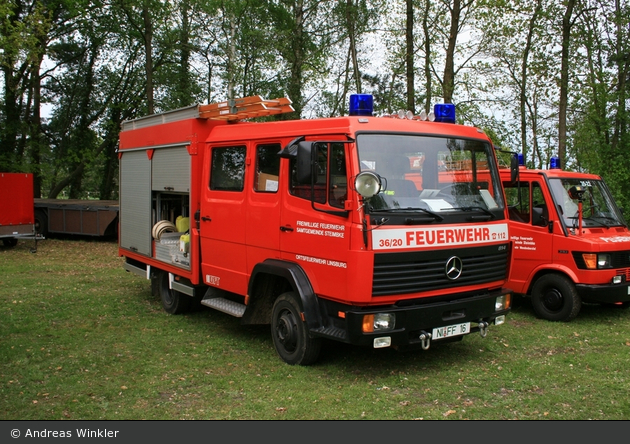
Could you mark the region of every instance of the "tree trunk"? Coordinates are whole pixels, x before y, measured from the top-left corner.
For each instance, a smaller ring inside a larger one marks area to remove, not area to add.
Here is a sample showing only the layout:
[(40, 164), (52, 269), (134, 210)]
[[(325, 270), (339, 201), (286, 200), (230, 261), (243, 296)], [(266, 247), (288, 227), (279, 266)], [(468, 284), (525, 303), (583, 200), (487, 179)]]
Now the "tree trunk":
[(152, 53), (153, 26), (151, 18), (149, 0), (144, 0), (142, 14), (144, 25), (144, 35), (145, 57), (146, 88), (147, 108), (147, 114), (153, 114), (154, 112), (153, 64)]
[(353, 0), (347, 0), (346, 7), (346, 17), (347, 27), (350, 45), (350, 55), (352, 63), (355, 83), (356, 93), (360, 94), (362, 93), (361, 76), (358, 63), (356, 40), (354, 23), (356, 19), (356, 12)]
[(455, 74), (454, 69), (454, 54), (456, 46), (459, 28), (459, 24), (461, 13), (461, 0), (454, 0), (451, 10), (451, 20), (445, 64), (443, 80), (443, 89), (444, 103), (452, 103), (452, 101), (454, 90), (454, 78)]
[(406, 62), (407, 103), (407, 108), (415, 114), (415, 80), (414, 57), (414, 13), (413, 0), (406, 0), (406, 52), (405, 56)]
[(538, 0), (529, 22), (528, 31), (526, 42), (523, 52), (521, 71), (521, 81), (519, 98), (520, 106), (521, 146), (521, 150), (524, 160), (527, 161), (527, 124), (526, 113), (528, 68), (528, 59), (532, 43), (532, 39), (537, 18), (541, 10), (541, 0)]
[(570, 36), (572, 24), (571, 20), (576, 0), (568, 0), (566, 9), (562, 21), (561, 65), (560, 82), (560, 92), (558, 118), (558, 156), (561, 161), (561, 165), (565, 165), (567, 130), (567, 126), (568, 88), (569, 66), (569, 54)]
[(430, 41), (431, 34), (429, 26), (429, 13), (431, 4), (430, 0), (425, 0), (422, 24), (424, 37), (425, 57), (424, 61), (425, 83), (425, 96), (426, 94), (425, 112), (428, 113), (431, 111), (432, 92), (432, 82), (431, 59), (431, 39)]

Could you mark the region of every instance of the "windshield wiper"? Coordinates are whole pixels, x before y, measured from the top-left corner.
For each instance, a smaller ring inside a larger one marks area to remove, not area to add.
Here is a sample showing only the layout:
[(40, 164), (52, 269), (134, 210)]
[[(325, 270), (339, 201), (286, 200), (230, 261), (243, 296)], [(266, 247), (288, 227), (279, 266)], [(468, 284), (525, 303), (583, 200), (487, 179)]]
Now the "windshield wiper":
[[(411, 212), (420, 211), (432, 216), (433, 220), (441, 221), (445, 219), (440, 215), (424, 208), (408, 207), (404, 208), (393, 208), (373, 210), (372, 209), (371, 213), (378, 213), (382, 212), (393, 213), (401, 212), (404, 213)], [(412, 218), (407, 218), (408, 224), (413, 223), (414, 219)], [(422, 223), (428, 220), (422, 219), (418, 219), (418, 222)]]
[(584, 217), (583, 219), (585, 220), (590, 219), (588, 220), (597, 219), (602, 219), (610, 221), (614, 222), (612, 223), (614, 224), (609, 225), (602, 221), (598, 220), (599, 223), (607, 228), (611, 228), (610, 227), (615, 225), (614, 223), (622, 225), (617, 219), (609, 216), (595, 215), (591, 215), (593, 216)]
[(493, 218), (497, 217), (492, 212), (487, 209), (480, 206), (467, 206), (463, 207), (454, 207), (451, 209), (455, 210), (459, 210), (467, 212), (475, 210), (479, 210), (483, 212), (492, 218)]

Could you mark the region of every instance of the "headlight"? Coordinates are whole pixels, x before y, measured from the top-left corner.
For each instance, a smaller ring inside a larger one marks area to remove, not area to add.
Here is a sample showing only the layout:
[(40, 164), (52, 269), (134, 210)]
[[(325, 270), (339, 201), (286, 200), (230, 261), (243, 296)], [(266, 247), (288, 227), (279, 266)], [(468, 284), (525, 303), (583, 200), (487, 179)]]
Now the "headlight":
[(355, 188), (359, 194), (365, 198), (369, 198), (379, 193), (381, 189), (381, 182), (380, 178), (376, 173), (369, 171), (364, 171), (357, 176), (355, 180)]
[(495, 311), (500, 311), (509, 309), (511, 301), (511, 294), (509, 293), (501, 296), (498, 296), (495, 301)]
[(602, 269), (603, 268), (611, 268), (611, 255), (609, 254), (598, 254), (597, 263), (598, 268)]
[(611, 255), (608, 253), (601, 253), (597, 254), (593, 253), (585, 253), (582, 255), (587, 269), (601, 269), (612, 268), (611, 261)]
[(375, 314), (364, 315), (363, 320), (362, 327), (362, 331), (365, 333), (381, 332), (393, 330), (395, 326), (395, 313), (377, 313)]

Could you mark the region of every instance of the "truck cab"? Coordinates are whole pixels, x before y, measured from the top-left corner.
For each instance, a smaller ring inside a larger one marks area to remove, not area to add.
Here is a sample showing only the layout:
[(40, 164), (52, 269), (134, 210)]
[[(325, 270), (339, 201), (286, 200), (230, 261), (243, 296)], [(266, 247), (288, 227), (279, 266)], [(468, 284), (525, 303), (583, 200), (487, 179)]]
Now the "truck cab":
[(615, 304), (626, 308), (630, 302), (630, 233), (626, 222), (603, 179), (598, 175), (566, 171), (559, 168), (544, 170), (528, 169), (521, 164), (517, 180), (512, 180), (507, 169), (500, 170), (509, 212), (510, 235), (513, 245), (513, 265), (507, 285), (517, 294), (529, 296), (537, 317), (551, 321), (570, 321), (577, 316), (583, 303)]

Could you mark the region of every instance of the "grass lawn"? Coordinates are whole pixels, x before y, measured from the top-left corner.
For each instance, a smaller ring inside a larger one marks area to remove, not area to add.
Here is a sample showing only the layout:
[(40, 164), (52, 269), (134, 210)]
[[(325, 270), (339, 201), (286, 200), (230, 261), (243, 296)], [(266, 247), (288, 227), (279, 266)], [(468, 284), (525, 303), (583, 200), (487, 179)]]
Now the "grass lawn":
[(524, 420), (630, 420), (630, 310), (587, 304), (571, 323), (553, 323), (536, 319), (526, 300), (516, 305), (504, 326), (492, 326), (485, 340), (475, 333), (454, 344), (434, 345), (427, 351), (401, 353), (393, 350), (372, 350), (326, 341), (320, 362), (310, 367), (288, 366), (276, 356), (268, 327), (242, 327), (237, 318), (205, 308), (186, 315), (174, 316), (163, 312), (160, 301), (151, 295), (149, 281), (125, 272), (114, 241), (51, 239), (38, 242), (36, 254), (30, 252), (34, 242), (21, 240), (15, 248), (0, 247), (0, 420), (245, 419), (249, 420), (294, 419), (485, 420), (519, 419)]

